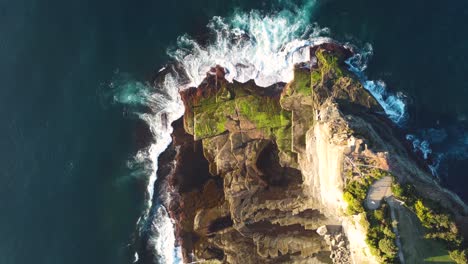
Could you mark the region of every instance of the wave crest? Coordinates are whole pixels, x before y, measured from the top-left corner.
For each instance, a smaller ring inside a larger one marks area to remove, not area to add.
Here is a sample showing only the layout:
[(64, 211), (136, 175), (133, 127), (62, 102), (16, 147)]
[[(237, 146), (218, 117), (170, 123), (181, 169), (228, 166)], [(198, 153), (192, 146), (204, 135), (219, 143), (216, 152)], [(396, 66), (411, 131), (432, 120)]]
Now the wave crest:
[(306, 18), (305, 11), (298, 14), (288, 11), (284, 11), (270, 16), (262, 15), (256, 11), (248, 13), (236, 14), (230, 21), (219, 17), (214, 17), (208, 25), (208, 29), (213, 36), (212, 42), (206, 46), (202, 46), (195, 40), (186, 35), (178, 38), (177, 49), (168, 51), (169, 55), (181, 64), (190, 81), (187, 87), (196, 86), (202, 81), (212, 66), (219, 65), (223, 66), (227, 73), (225, 77), (229, 81), (235, 80), (241, 82), (245, 82), (253, 79), (258, 86), (265, 87), (281, 82), (290, 82), (293, 78), (293, 68), (296, 63), (308, 61), (310, 57), (307, 47), (319, 44), (331, 40), (322, 36), (328, 33), (328, 29), (321, 28), (316, 25), (308, 25)]

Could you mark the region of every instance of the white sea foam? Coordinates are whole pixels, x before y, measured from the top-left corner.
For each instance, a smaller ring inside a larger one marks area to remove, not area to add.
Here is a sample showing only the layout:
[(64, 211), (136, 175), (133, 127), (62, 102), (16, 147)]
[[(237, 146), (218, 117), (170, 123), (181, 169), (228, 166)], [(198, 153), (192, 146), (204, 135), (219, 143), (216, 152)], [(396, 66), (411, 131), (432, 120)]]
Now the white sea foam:
[(281, 82), (290, 82), (293, 78), (293, 68), (295, 63), (310, 61), (310, 55), (307, 48), (308, 47), (332, 40), (321, 36), (329, 30), (307, 25), (306, 12), (302, 11), (296, 14), (286, 11), (270, 16), (263, 16), (255, 11), (248, 13), (237, 14), (229, 21), (219, 17), (214, 17), (208, 25), (209, 30), (214, 36), (213, 42), (207, 46), (202, 46), (188, 36), (183, 36), (178, 39), (178, 49), (169, 51), (169, 55), (180, 62), (191, 81), (189, 86), (197, 86), (205, 77), (207, 72), (215, 65), (220, 65), (224, 67), (227, 73), (225, 77), (229, 81), (235, 80), (241, 82), (245, 82), (253, 79), (258, 86), (265, 87)]
[(359, 77), (365, 89), (369, 91), (383, 108), (387, 116), (395, 123), (401, 125), (407, 120), (408, 115), (406, 109), (405, 96), (401, 93), (392, 93), (388, 91), (385, 83), (381, 80), (368, 80), (367, 76), (364, 73), (367, 67), (368, 60), (373, 54), (373, 50), (371, 45), (367, 44), (362, 50), (346, 61), (352, 71)]
[[(171, 141), (172, 128), (171, 123), (181, 117), (184, 111), (179, 92), (179, 83), (176, 74), (170, 73), (164, 76), (164, 81), (157, 87), (153, 87), (139, 82), (127, 81), (120, 86), (114, 98), (115, 101), (132, 106), (142, 106), (149, 107), (151, 111), (147, 113), (136, 113), (139, 117), (147, 123), (153, 136), (154, 140), (150, 147), (139, 151), (134, 159), (134, 163), (147, 165), (146, 171), (149, 175), (147, 187), (147, 200), (146, 208), (143, 214), (139, 219), (137, 223), (141, 232), (147, 232), (146, 228), (148, 219), (152, 220), (150, 233), (157, 235), (148, 243), (153, 246), (158, 257), (159, 262), (166, 263), (178, 263), (180, 252), (176, 246), (175, 241), (173, 225), (163, 206), (159, 204), (153, 206), (154, 185), (156, 180), (156, 174), (158, 166), (158, 157), (167, 147)], [(150, 217), (150, 212), (156, 214)]]
[(418, 151), (422, 153), (424, 159), (428, 159), (429, 156), (432, 152), (432, 150), (428, 141), (426, 140), (422, 140), (415, 136), (416, 135), (408, 134), (406, 137), (407, 140), (412, 142), (414, 151)]
[(415, 151), (420, 151), (425, 159), (430, 158), (431, 162), (428, 166), (434, 176), (440, 180), (440, 176), (448, 177), (448, 174), (446, 160), (464, 160), (468, 159), (468, 133), (462, 128), (455, 126), (447, 126), (449, 127), (434, 129), (435, 128), (424, 129), (420, 129), (414, 134), (407, 135), (406, 138), (413, 143), (413, 147)]
[(176, 242), (174, 231), (174, 224), (168, 215), (166, 210), (162, 205), (158, 205), (154, 215), (154, 219), (152, 223), (151, 228), (152, 235), (148, 244), (154, 249), (157, 257), (158, 263), (182, 263), (181, 252), (180, 248), (175, 246)]

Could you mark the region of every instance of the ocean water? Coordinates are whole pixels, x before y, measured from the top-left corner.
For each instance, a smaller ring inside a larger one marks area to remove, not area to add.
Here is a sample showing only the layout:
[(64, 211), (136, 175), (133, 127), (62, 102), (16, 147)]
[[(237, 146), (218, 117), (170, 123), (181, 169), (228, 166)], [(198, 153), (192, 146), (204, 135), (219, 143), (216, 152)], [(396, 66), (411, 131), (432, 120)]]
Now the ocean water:
[[(158, 156), (170, 142), (170, 128), (165, 120), (176, 120), (183, 112), (177, 93), (178, 89), (197, 84), (212, 64), (221, 64), (229, 70), (228, 78), (239, 80), (255, 79), (260, 86), (292, 78), (290, 68), (296, 62), (308, 60), (303, 47), (331, 39), (354, 46), (361, 56), (350, 63), (368, 89), (379, 97), (388, 115), (410, 135), (416, 149), (428, 153), (428, 163), (443, 183), (467, 201), (468, 137), (466, 126), (468, 111), (468, 90), (466, 73), (468, 69), (468, 2), (456, 0), (444, 4), (439, 1), (393, 1), (389, 2), (332, 0), (296, 2), (208, 1), (78, 1), (74, 2), (21, 0), (13, 2), (2, 0), (0, 4), (0, 70), (2, 85), (0, 89), (0, 115), (2, 123), (0, 134), (0, 263), (133, 263), (178, 263), (178, 250), (173, 245), (172, 225), (154, 191)], [(153, 88), (146, 82), (164, 66), (164, 75)], [(166, 64), (177, 60), (183, 68), (175, 70)], [(139, 258), (149, 251), (152, 258)]]

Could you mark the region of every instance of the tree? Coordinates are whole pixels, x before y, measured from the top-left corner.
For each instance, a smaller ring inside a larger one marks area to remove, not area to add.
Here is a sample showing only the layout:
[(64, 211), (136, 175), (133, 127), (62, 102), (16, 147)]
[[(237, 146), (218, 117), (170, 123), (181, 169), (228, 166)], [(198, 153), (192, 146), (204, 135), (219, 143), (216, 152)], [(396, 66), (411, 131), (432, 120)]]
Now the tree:
[(375, 210), (374, 212), (374, 216), (376, 220), (381, 221), (385, 220), (384, 219), (384, 214), (383, 210)]
[(421, 200), (417, 200), (414, 206), (416, 214), (419, 219), (424, 227), (429, 228), (431, 228), (432, 227), (433, 215), (430, 209), (425, 206)]
[(379, 240), (379, 248), (384, 254), (390, 258), (394, 258), (396, 256), (397, 252), (397, 248), (393, 240), (386, 238)]
[(404, 195), (404, 191), (402, 187), (399, 183), (396, 183), (392, 185), (392, 191), (395, 197), (402, 198)]
[(468, 263), (467, 258), (467, 250), (454, 250), (449, 252), (450, 257), (458, 264), (466, 264)]

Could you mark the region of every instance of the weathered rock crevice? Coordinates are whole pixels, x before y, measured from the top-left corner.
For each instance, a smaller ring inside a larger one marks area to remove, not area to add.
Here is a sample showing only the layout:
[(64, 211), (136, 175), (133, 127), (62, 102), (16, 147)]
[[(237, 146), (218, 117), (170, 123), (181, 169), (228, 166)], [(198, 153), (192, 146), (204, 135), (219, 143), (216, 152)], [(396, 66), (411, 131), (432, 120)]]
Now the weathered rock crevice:
[(169, 210), (174, 220), (185, 263), (208, 260), (227, 263), (375, 263), (379, 260), (374, 256), (366, 242), (366, 229), (362, 224), (363, 214), (349, 215), (349, 204), (344, 199), (345, 189), (354, 181), (363, 181), (370, 168), (391, 172), (399, 182), (411, 182), (421, 193), (431, 188), (438, 201), (455, 212), (462, 212), (463, 206), (441, 188), (431, 182), (428, 173), (414, 162), (410, 152), (401, 141), (397, 129), (382, 115), (383, 110), (352, 73), (348, 71), (344, 62), (353, 53), (349, 50), (332, 42), (310, 48), (311, 64), (296, 66), (293, 82), (260, 89), (251, 81), (244, 83), (229, 83), (224, 78), (224, 70), (220, 67), (213, 67), (200, 87), (180, 92), (186, 111), (183, 120), (174, 125), (173, 143), (176, 147), (175, 168), (168, 179), (172, 195)]

